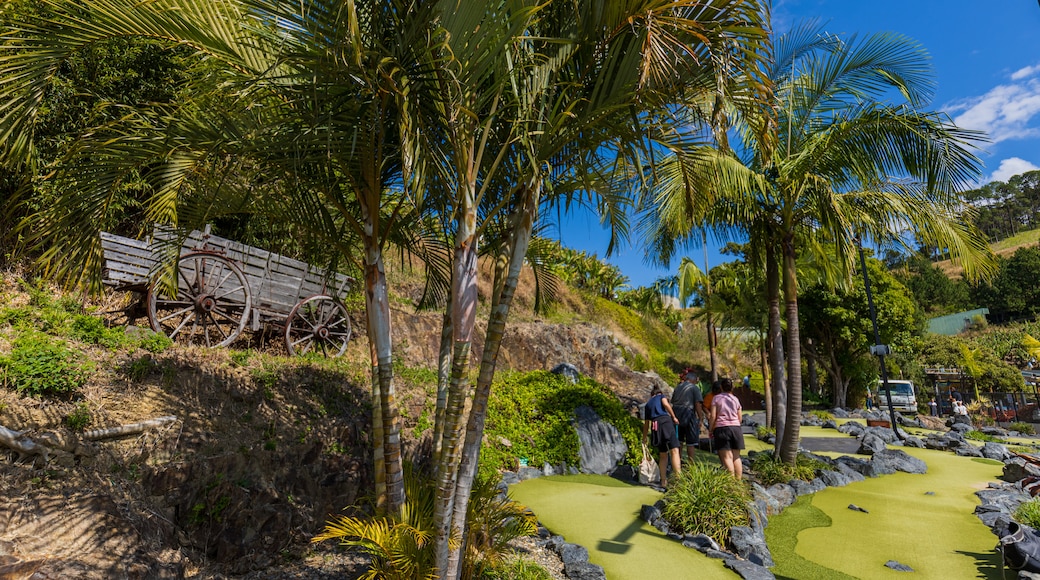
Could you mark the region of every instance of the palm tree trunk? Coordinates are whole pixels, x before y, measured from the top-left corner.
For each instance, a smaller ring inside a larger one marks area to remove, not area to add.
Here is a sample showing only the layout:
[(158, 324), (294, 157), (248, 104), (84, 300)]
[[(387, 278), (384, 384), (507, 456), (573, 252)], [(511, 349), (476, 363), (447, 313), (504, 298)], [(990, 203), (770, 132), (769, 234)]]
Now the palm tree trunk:
[(705, 267), (704, 271), (705, 290), (704, 303), (706, 319), (706, 327), (709, 351), (710, 373), (712, 385), (718, 380), (717, 340), (709, 306), (711, 298), (711, 284), (708, 257), (706, 233), (706, 229), (702, 231), (702, 245), (704, 252)]
[[(452, 318), (449, 310), (445, 310), (442, 319), (442, 329), (438, 360), (438, 379), (432, 447), (434, 466), (439, 464), (443, 441), (445, 413), (447, 403), (452, 361)], [(450, 309), (450, 303), (451, 297), (449, 296), (448, 308)]]
[[(809, 388), (811, 392), (817, 395), (822, 395), (822, 390), (818, 381), (816, 357), (811, 355), (806, 357)], [(813, 345), (812, 338), (806, 338), (807, 348), (810, 352), (813, 350)], [(837, 404), (837, 400), (835, 400), (836, 406), (844, 406)]]
[(771, 380), (767, 358), (768, 344), (768, 338), (763, 334), (760, 350), (760, 366), (763, 379), (765, 414), (766, 415), (765, 422), (766, 426), (772, 426), (773, 408)]
[(476, 316), (477, 294), (477, 252), (475, 191), (471, 184), (469, 191), (463, 194), (455, 250), (451, 306), (454, 348), (452, 369), (445, 415), (442, 450), (437, 473), (438, 487), (434, 510), (435, 562), (438, 578), (448, 578), (451, 554), (450, 539), (461, 537), (462, 529), (452, 526), (461, 449), (461, 427), (470, 385), (468, 373), (471, 345)]
[(800, 438), (800, 427), (802, 404), (802, 391), (800, 335), (798, 315), (796, 259), (793, 234), (785, 236), (783, 243), (783, 281), (787, 327), (788, 380), (787, 385), (787, 419), (780, 450), (780, 457), (786, 463), (792, 466), (796, 463)]
[(778, 453), (785, 429), (787, 408), (787, 396), (785, 375), (783, 339), (779, 305), (781, 284), (775, 246), (767, 244), (766, 253), (766, 267), (768, 318), (768, 329), (769, 363), (772, 370), (771, 377), (772, 382), (773, 416), (776, 439), (774, 450)]
[(379, 500), (385, 499), (386, 512), (397, 516), (404, 505), (404, 490), (399, 425), (392, 378), (392, 349), (390, 335), (390, 315), (386, 281), (381, 252), (376, 244), (366, 244), (366, 260), (365, 273), (368, 334), (371, 347), (373, 380), (373, 429), (376, 490)]
[[(466, 430), (466, 437), (456, 491), (453, 527), (464, 530), (468, 502), (477, 473), (481, 443), (483, 438), (489, 395), (512, 301), (515, 293), (537, 215), (537, 210), (540, 194), (539, 180), (533, 179), (526, 189), (526, 208), (517, 212), (507, 248), (508, 256), (501, 256), (498, 264), (509, 267), (501, 285), (496, 283), (495, 287), (498, 291), (492, 298), (492, 310), (489, 318), (476, 388)], [(466, 547), (461, 546), (454, 552), (446, 578), (459, 578), (461, 557)]]

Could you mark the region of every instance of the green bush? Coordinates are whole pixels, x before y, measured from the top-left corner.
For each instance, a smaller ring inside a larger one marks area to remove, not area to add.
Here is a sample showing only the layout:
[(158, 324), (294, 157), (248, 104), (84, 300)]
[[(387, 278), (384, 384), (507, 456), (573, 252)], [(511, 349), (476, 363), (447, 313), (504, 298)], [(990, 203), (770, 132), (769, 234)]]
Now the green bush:
[(669, 523), (673, 531), (692, 534), (701, 533), (708, 535), (723, 545), (728, 541), (730, 527), (749, 524), (750, 518), (747, 506), (752, 498), (749, 488), (726, 471), (712, 464), (694, 462), (689, 465), (678, 476), (670, 479), (671, 488), (665, 493), (663, 516)]
[(37, 397), (70, 395), (85, 383), (89, 373), (90, 364), (79, 359), (81, 355), (69, 349), (64, 341), (36, 332), (29, 332), (21, 335), (14, 340), (11, 354), (0, 359), (0, 369), (3, 373), (4, 384), (15, 389), (20, 393)]
[(823, 462), (804, 454), (798, 454), (795, 466), (791, 466), (775, 459), (771, 452), (759, 452), (750, 456), (752, 471), (762, 484), (767, 486), (779, 483), (786, 483), (795, 479), (806, 481), (810, 481), (816, 477), (816, 473), (820, 470), (831, 470), (830, 466)]
[(1013, 516), (1016, 521), (1034, 528), (1035, 529), (1040, 528), (1040, 498), (1035, 498), (1027, 502), (1020, 504), (1015, 510)]
[(162, 352), (173, 345), (173, 340), (162, 334), (153, 332), (148, 332), (136, 340), (137, 347), (152, 353), (157, 354)]
[(625, 459), (630, 465), (639, 465), (642, 422), (631, 415), (622, 405), (615, 394), (606, 387), (584, 376), (576, 384), (572, 384), (569, 379), (546, 371), (536, 371), (528, 373), (502, 373), (492, 389), (488, 405), (485, 440), (481, 453), (480, 470), (486, 475), (502, 469), (516, 469), (518, 459), (527, 459), (530, 465), (542, 466), (545, 462), (555, 466), (565, 461), (569, 465), (578, 465), (578, 437), (573, 425), (574, 411), (578, 406), (586, 405), (595, 410), (598, 415), (618, 428), (630, 450)]
[(810, 414), (824, 422), (829, 421), (834, 419), (834, 416), (829, 412), (821, 410), (811, 410)]
[(1023, 434), (1030, 435), (1035, 434), (1034, 428), (1031, 424), (1026, 422), (1019, 421), (1011, 423), (1008, 427), (1009, 430), (1018, 432)]
[(534, 562), (518, 556), (510, 559), (502, 564), (484, 569), (478, 580), (552, 580), (553, 576), (545, 569)]
[(80, 403), (70, 414), (65, 417), (65, 422), (68, 428), (74, 431), (81, 431), (91, 424), (93, 420), (92, 414), (89, 407), (86, 403)]
[(756, 437), (760, 440), (766, 440), (770, 437), (776, 434), (775, 428), (763, 425), (756, 426)]
[(126, 344), (126, 336), (123, 327), (111, 328), (106, 327), (102, 319), (83, 314), (73, 315), (69, 335), (73, 338), (89, 344), (110, 348), (116, 348)]

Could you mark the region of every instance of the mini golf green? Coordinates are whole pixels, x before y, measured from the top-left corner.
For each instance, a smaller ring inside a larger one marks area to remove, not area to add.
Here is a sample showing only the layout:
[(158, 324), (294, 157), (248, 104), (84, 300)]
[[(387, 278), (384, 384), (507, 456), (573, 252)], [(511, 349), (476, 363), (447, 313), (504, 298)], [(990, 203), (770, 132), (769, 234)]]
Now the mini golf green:
[[(766, 537), (777, 565), (771, 569), (778, 578), (802, 579), (899, 578), (955, 580), (973, 578), (1000, 579), (995, 537), (972, 513), (979, 500), (972, 494), (1000, 476), (1000, 462), (960, 457), (947, 452), (907, 448), (906, 452), (927, 462), (930, 471), (924, 475), (898, 473), (825, 490), (811, 496), (805, 496), (781, 514), (770, 519)], [(602, 566), (610, 580), (638, 580), (650, 577), (732, 579), (738, 577), (718, 562), (667, 538), (639, 518), (641, 505), (654, 503), (661, 495), (647, 487), (629, 485), (605, 476), (557, 476), (534, 479), (510, 487), (514, 499), (530, 507), (549, 530), (589, 549), (591, 561)], [(843, 436), (831, 430), (802, 427), (802, 436)], [(890, 559), (912, 567), (915, 573), (898, 572), (883, 566)], [(766, 445), (749, 436), (746, 441), (750, 449), (765, 449)], [(869, 514), (847, 509), (849, 503), (868, 509)], [(709, 461), (709, 454), (700, 453), (697, 460)]]

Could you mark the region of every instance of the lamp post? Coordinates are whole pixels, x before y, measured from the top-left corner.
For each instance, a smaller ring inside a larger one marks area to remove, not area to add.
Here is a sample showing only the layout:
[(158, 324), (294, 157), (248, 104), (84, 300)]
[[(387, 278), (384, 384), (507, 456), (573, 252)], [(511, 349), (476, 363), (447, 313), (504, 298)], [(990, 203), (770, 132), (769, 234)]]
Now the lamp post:
[(902, 439), (898, 430), (895, 411), (892, 403), (891, 392), (889, 387), (885, 356), (891, 353), (888, 345), (881, 344), (872, 295), (865, 256), (861, 241), (857, 235), (855, 239), (858, 247), (870, 317), (872, 324), (874, 336), (874, 343), (870, 348), (870, 353), (878, 356), (883, 388), (885, 390), (890, 416), (891, 427), (897, 438)]

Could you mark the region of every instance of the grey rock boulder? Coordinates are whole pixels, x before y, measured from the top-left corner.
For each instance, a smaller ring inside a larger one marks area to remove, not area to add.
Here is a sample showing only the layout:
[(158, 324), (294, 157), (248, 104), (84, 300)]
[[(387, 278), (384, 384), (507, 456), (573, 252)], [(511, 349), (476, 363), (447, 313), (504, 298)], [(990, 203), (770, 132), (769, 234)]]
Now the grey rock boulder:
[(919, 438), (915, 436), (908, 436), (903, 442), (904, 447), (925, 448), (925, 443)]
[(927, 473), (927, 464), (922, 460), (912, 457), (902, 450), (894, 449), (888, 449), (874, 455), (870, 462), (874, 465), (875, 473), (880, 474), (894, 473), (896, 471), (900, 471), (908, 473), (919, 474)]
[(581, 374), (577, 367), (569, 363), (560, 363), (551, 370), (550, 373), (561, 375), (569, 379), (572, 384), (576, 384), (580, 378)]
[(982, 448), (970, 444), (966, 444), (957, 447), (953, 450), (956, 455), (968, 457), (983, 457)]
[(729, 542), (735, 553), (742, 558), (763, 566), (773, 566), (774, 564), (764, 536), (761, 532), (757, 532), (748, 526), (732, 526), (730, 530)]
[(579, 440), (579, 447), (578, 452), (581, 471), (586, 473), (601, 474), (609, 474), (627, 454), (628, 448), (620, 432), (615, 426), (601, 418), (591, 407), (583, 405), (575, 408), (575, 426)]
[(874, 455), (886, 449), (886, 442), (874, 432), (865, 432), (860, 441), (860, 445), (857, 451), (858, 454), (869, 455)]
[(986, 442), (983, 446), (981, 451), (983, 457), (1000, 461), (1003, 461), (1011, 458), (1011, 454), (1005, 445), (993, 442)]
[(864, 432), (865, 428), (863, 425), (855, 421), (851, 421), (844, 423), (837, 428), (838, 431), (852, 436), (858, 437)]
[(724, 562), (724, 566), (732, 570), (745, 580), (775, 580), (775, 575), (765, 567), (750, 561), (731, 559)]

